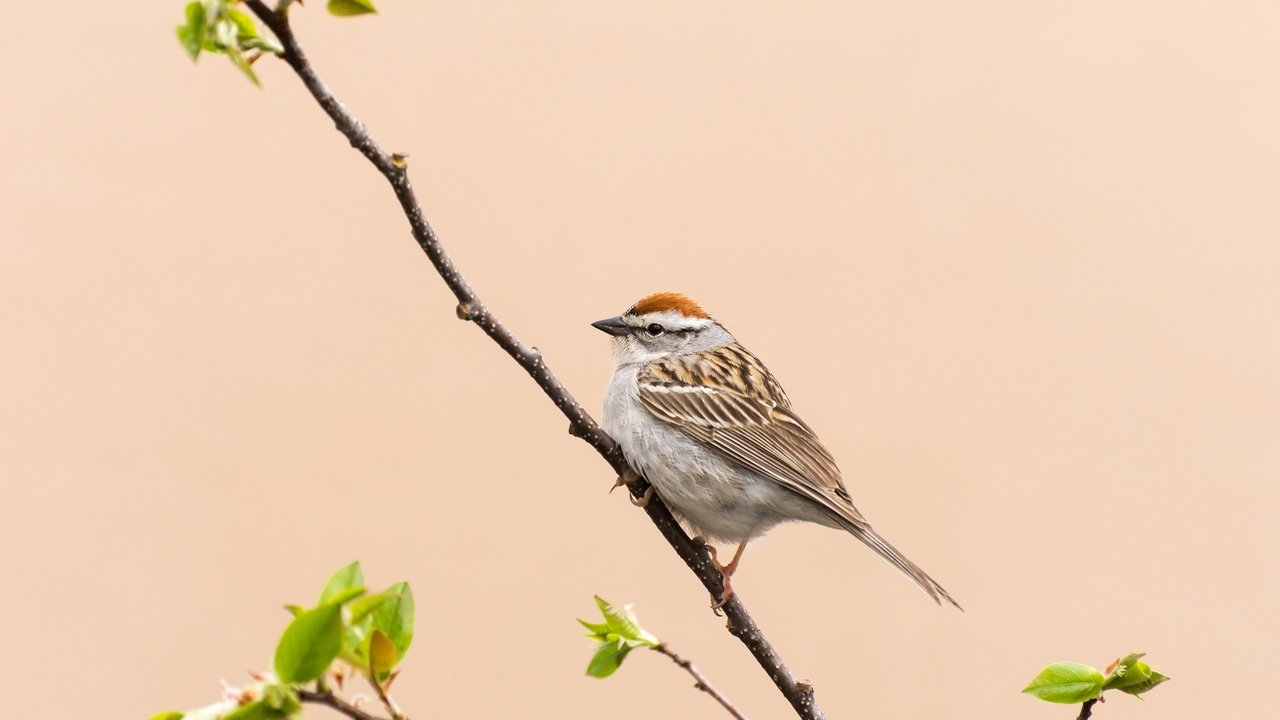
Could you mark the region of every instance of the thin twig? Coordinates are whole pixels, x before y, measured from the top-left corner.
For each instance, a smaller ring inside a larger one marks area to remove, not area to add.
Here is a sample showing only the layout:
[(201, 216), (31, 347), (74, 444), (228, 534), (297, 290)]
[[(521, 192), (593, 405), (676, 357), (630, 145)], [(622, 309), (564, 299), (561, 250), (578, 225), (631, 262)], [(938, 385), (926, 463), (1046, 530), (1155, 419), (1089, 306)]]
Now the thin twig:
[(353, 720), (385, 720), (385, 719), (364, 711), (328, 690), (320, 691), (314, 691), (300, 688), (297, 693), (301, 702), (328, 706), (336, 711), (349, 717)]
[(748, 720), (722, 693), (721, 694), (691, 662), (691, 661), (674, 652), (667, 644), (663, 643), (650, 648), (668, 657), (677, 665), (690, 674), (695, 680), (695, 688), (708, 694), (722, 706), (737, 720)]
[(1100, 698), (1094, 698), (1083, 703), (1082, 708), (1077, 720), (1089, 720), (1092, 715), (1093, 706), (1098, 702)]
[(382, 683), (371, 675), (367, 678), (370, 685), (372, 685), (381, 702), (391, 715), (394, 720), (407, 720), (405, 716), (387, 693)]
[[(611, 466), (618, 477), (630, 470), (617, 443), (601, 428), (547, 366), (539, 350), (524, 345), (485, 306), (448, 256), (418, 203), (403, 160), (398, 162), (380, 148), (363, 124), (332, 93), (311, 66), (292, 31), (287, 16), (275, 13), (261, 0), (246, 0), (246, 6), (274, 33), (284, 49), (283, 58), (352, 146), (369, 160), (389, 182), (410, 225), (413, 236), (458, 302), (457, 317), (474, 323), (525, 370), (570, 422), (569, 432), (592, 446)], [(799, 683), (736, 595), (722, 608), (728, 619), (728, 630), (742, 641), (802, 719), (817, 720), (825, 717), (814, 699), (812, 686)], [(653, 523), (714, 597), (722, 596), (721, 576), (715, 568), (704, 546), (691, 540), (657, 496), (644, 508)], [(642, 497), (649, 483), (637, 482), (627, 486), (635, 498)]]

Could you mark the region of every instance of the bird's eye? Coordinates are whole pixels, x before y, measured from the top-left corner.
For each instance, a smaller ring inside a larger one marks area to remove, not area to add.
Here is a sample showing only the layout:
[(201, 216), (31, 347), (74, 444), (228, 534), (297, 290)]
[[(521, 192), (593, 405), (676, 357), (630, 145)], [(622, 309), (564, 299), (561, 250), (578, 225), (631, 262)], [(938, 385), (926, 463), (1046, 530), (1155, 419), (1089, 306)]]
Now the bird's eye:
[(654, 323), (647, 326), (646, 331), (650, 336), (655, 337), (662, 335), (665, 330), (660, 324)]

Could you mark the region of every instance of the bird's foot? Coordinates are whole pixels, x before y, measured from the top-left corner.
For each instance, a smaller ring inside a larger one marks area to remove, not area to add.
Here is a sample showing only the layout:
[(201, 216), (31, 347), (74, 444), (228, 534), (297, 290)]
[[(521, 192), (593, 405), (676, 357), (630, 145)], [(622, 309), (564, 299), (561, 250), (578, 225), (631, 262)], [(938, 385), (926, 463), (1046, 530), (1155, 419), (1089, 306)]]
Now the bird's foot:
[(722, 593), (718, 599), (713, 593), (710, 597), (711, 608), (717, 616), (722, 614), (721, 612), (725, 605), (734, 597), (735, 593), (732, 587), (730, 577), (722, 574)]
[(713, 593), (711, 597), (711, 606), (718, 616), (721, 609), (734, 597), (734, 591), (731, 582), (731, 578), (737, 568), (745, 543), (741, 545), (728, 565), (721, 564), (718, 560), (716, 548), (709, 544), (704, 543), (713, 565), (721, 575), (722, 587), (721, 596), (717, 599)]
[[(616, 480), (610, 491), (611, 492), (619, 487), (629, 487), (644, 480), (642, 477), (628, 466), (624, 471)], [(647, 507), (651, 501), (655, 492), (652, 486), (648, 486), (638, 499), (632, 494), (628, 492), (628, 497), (632, 504), (638, 507), (643, 508)]]
[(643, 479), (641, 476), (628, 466), (618, 478), (610, 489), (610, 493), (619, 487), (629, 486)]
[(650, 486), (644, 492), (639, 499), (628, 493), (628, 498), (634, 506), (641, 508), (645, 508), (650, 504), (655, 493), (654, 487)]

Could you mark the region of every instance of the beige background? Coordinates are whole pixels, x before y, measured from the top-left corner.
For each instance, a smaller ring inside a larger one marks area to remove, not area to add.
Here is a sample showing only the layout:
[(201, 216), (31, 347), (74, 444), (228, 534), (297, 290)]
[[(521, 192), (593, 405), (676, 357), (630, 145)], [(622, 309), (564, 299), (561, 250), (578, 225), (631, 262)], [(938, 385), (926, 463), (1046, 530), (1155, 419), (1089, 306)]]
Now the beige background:
[[(697, 2), (383, 3), (382, 16), (345, 22), (325, 16), (318, 0), (295, 15), (319, 71), (391, 149), (411, 153), (413, 176), (431, 219), (480, 293), (594, 411), (610, 370), (606, 340), (587, 325), (655, 289), (692, 293), (769, 363), (844, 467), (855, 498), (877, 527), (954, 592), (968, 612), (942, 610), (855, 541), (823, 528), (783, 527), (750, 552), (735, 584), (799, 675), (812, 679), (831, 718), (1071, 718), (1075, 713), (1017, 693), (1042, 664), (1065, 658), (1100, 664), (1138, 649), (1176, 679), (1144, 703), (1116, 695), (1098, 714), (1110, 718), (1270, 718), (1280, 585), (1280, 332), (1280, 84), (1279, 7), (1272, 3), (785, 3)], [(718, 710), (662, 658), (638, 656), (608, 682), (582, 677), (591, 648), (572, 619), (592, 613), (592, 593), (637, 604), (645, 624), (692, 658), (754, 718), (786, 717), (788, 710), (753, 662), (705, 608), (706, 596), (638, 511), (607, 489), (613, 477), (525, 376), (474, 328), (455, 321), (450, 297), (421, 256), (381, 179), (347, 146), (279, 63), (260, 63), (265, 90), (251, 88), (219, 57), (191, 66), (172, 37), (182, 3), (24, 3), (7, 9), (0, 153), (0, 477), (3, 489), (0, 696), (9, 717), (133, 717), (214, 700), (219, 681), (268, 664), (286, 601), (310, 601), (330, 569), (361, 557), (374, 584), (409, 579), (419, 600), (418, 641), (396, 690), (413, 717), (720, 717)]]

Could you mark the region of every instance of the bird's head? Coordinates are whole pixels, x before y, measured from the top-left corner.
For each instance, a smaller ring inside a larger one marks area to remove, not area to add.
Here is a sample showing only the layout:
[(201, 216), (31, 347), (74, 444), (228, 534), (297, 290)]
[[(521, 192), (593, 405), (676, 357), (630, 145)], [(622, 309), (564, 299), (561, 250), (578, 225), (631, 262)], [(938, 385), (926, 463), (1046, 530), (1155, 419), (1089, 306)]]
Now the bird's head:
[(621, 315), (594, 322), (592, 326), (612, 336), (613, 340), (615, 364), (619, 366), (653, 362), (663, 357), (700, 352), (732, 343), (734, 339), (731, 334), (696, 303), (685, 295), (672, 292), (660, 292), (642, 298)]

